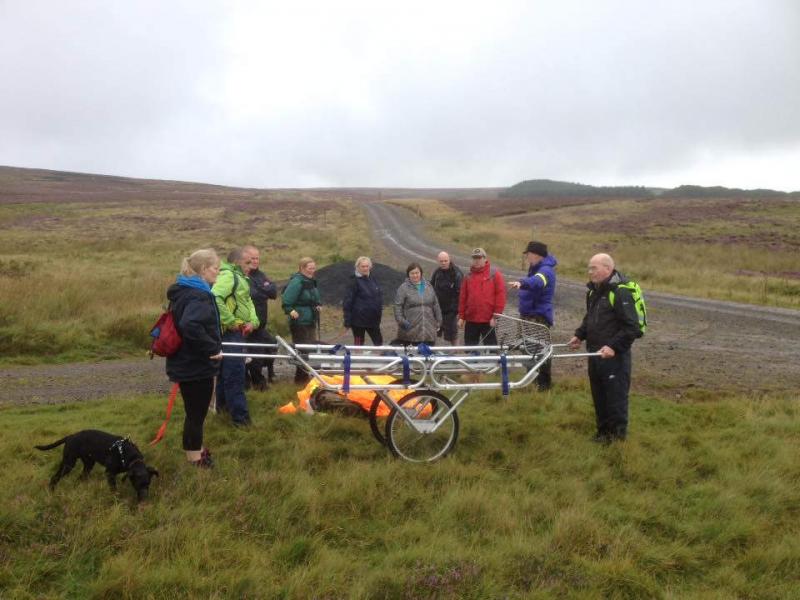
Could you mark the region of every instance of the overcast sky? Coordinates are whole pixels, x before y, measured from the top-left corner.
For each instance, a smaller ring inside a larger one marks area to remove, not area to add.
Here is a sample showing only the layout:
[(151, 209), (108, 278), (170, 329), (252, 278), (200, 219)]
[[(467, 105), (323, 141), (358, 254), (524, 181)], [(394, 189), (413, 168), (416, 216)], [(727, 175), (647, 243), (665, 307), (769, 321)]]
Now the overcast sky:
[(0, 164), (256, 187), (359, 186), (473, 187), (510, 185), (524, 179), (551, 178), (598, 185), (635, 184), (673, 187), (684, 183), (800, 190), (800, 3), (796, 0), (619, 0), (363, 1), (246, 1), (0, 0)]

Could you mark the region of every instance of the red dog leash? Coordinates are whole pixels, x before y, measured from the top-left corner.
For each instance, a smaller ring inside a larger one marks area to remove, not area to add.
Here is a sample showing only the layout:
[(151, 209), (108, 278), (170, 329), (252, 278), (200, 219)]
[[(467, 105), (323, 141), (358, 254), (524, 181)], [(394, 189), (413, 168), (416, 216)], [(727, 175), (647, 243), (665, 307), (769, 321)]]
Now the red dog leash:
[(166, 414), (166, 418), (160, 427), (156, 435), (155, 439), (150, 442), (150, 445), (153, 446), (159, 442), (163, 437), (166, 431), (168, 423), (169, 422), (179, 387), (179, 383), (174, 383), (169, 394)]

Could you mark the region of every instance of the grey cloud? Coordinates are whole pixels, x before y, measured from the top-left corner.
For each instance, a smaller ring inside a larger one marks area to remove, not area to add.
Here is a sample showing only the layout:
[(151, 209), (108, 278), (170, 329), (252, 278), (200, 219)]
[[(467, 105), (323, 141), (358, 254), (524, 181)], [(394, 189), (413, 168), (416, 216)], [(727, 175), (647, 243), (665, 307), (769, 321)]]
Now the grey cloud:
[[(463, 40), (453, 31), (394, 29), (385, 22), (393, 17), (373, 5), (357, 18), (343, 7), (341, 19), (322, 24), (329, 36), (315, 41), (315, 31), (300, 31), (280, 56), (251, 56), (254, 82), (263, 83), (265, 96), (298, 92), (298, 103), (268, 104), (242, 118), (225, 88), (231, 68), (239, 64), (230, 28), (232, 15), (253, 5), (193, 2), (129, 4), (91, 2), (45, 5), (12, 2), (0, 7), (1, 73), (13, 92), (0, 96), (0, 163), (258, 186), (348, 185), (503, 186), (529, 177), (630, 180), (692, 167), (699, 155), (744, 155), (800, 148), (800, 77), (800, 8), (793, 2), (719, 1), (710, 2), (603, 2), (498, 2), (485, 24)], [(273, 74), (303, 48), (311, 51), (297, 76), (310, 85), (297, 92)], [(334, 49), (342, 64), (326, 58)], [(266, 13), (277, 20), (280, 10)], [(359, 85), (351, 95), (347, 85)]]

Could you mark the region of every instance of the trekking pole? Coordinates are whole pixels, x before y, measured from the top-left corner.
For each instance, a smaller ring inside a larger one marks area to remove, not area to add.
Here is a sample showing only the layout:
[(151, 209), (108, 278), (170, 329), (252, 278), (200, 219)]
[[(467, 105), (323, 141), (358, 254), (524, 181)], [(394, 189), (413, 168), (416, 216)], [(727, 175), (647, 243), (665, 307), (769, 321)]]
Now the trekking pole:
[(484, 335), (479, 338), (478, 345), (483, 345), (484, 340), (491, 334), (496, 330), (496, 327), (491, 327)]

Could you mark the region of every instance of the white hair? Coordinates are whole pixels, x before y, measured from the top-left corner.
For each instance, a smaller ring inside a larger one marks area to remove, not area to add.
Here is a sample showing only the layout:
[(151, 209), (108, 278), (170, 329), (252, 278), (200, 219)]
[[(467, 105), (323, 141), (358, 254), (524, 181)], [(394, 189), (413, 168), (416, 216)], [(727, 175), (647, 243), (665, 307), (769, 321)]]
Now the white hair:
[(366, 256), (361, 256), (356, 259), (354, 267), (355, 266), (356, 270), (360, 264), (364, 262), (368, 263), (369, 266), (372, 267), (372, 262), (370, 258)]

